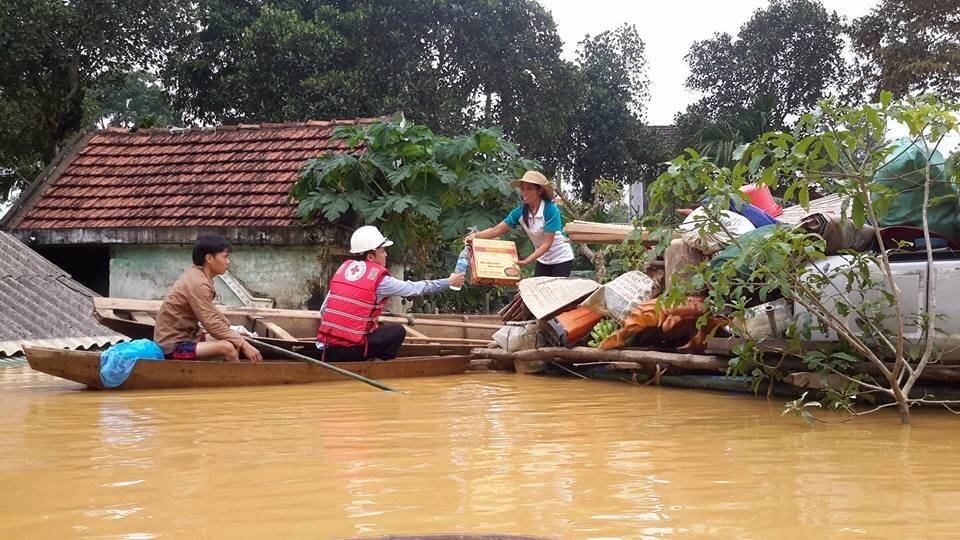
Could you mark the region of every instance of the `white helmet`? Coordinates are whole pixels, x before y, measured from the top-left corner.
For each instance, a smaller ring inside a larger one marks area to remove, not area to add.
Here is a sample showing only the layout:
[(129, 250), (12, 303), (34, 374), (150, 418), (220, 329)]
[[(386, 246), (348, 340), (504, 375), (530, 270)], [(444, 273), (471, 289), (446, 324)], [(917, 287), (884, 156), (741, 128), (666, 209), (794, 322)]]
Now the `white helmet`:
[(375, 250), (380, 247), (388, 247), (393, 245), (393, 242), (389, 240), (374, 226), (364, 226), (357, 229), (351, 236), (350, 252), (353, 254), (360, 254), (368, 251)]

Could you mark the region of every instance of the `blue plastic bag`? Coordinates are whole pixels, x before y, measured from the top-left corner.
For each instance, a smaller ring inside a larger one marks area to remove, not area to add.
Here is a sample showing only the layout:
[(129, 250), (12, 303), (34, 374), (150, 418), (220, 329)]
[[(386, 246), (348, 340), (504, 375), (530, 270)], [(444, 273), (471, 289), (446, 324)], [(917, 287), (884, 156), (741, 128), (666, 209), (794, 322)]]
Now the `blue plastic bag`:
[(137, 360), (163, 360), (164, 356), (160, 347), (153, 341), (146, 339), (140, 339), (129, 342), (122, 342), (112, 346), (101, 354), (100, 363), (100, 377), (104, 387), (113, 388), (122, 384), (129, 376), (136, 364)]

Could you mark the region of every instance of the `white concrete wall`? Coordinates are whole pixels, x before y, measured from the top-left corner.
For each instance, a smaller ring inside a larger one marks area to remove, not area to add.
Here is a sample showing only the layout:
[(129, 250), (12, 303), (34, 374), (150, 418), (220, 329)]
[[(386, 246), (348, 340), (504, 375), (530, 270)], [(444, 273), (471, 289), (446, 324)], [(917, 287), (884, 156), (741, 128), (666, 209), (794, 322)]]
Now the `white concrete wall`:
[[(266, 246), (234, 245), (232, 249), (230, 272), (255, 296), (274, 299), (278, 308), (303, 309), (313, 293), (326, 286), (329, 276), (323, 273), (333, 266), (320, 260), (321, 250), (314, 246)], [(161, 299), (187, 266), (191, 265), (192, 246), (170, 245), (116, 245), (111, 248), (109, 291), (112, 297), (147, 299)], [(216, 279), (219, 300), (229, 305), (239, 304), (235, 295)], [(338, 260), (342, 255), (331, 254), (329, 260)]]

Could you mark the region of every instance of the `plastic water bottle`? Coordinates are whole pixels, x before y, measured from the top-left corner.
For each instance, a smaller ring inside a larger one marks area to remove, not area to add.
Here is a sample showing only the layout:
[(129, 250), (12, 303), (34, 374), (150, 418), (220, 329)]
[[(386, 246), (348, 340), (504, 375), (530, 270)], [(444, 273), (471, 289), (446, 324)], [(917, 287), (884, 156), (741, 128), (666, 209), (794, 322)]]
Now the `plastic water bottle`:
[[(465, 246), (463, 250), (460, 253), (457, 260), (454, 273), (465, 273), (469, 267), (469, 263), (471, 255), (471, 251), (470, 246)], [(450, 288), (457, 291), (461, 290), (461, 287), (455, 287), (451, 286)]]
[[(466, 273), (469, 267), (469, 262), (472, 255), (472, 249), (470, 245), (465, 244), (463, 249), (458, 256), (454, 273)], [(471, 226), (467, 228), (468, 233), (476, 233), (479, 229), (475, 226)], [(453, 290), (459, 291), (462, 287), (449, 287)]]

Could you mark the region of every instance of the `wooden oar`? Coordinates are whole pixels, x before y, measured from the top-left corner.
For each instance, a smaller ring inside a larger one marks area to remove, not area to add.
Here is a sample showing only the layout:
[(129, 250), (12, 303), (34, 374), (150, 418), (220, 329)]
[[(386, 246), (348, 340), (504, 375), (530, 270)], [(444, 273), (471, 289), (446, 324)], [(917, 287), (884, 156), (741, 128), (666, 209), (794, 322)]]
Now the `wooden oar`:
[(285, 356), (302, 361), (312, 363), (335, 372), (346, 377), (352, 378), (383, 390), (401, 393), (404, 393), (398, 389), (377, 381), (362, 376), (325, 362), (311, 358), (307, 356), (272, 345), (250, 337), (244, 337), (248, 342)]

